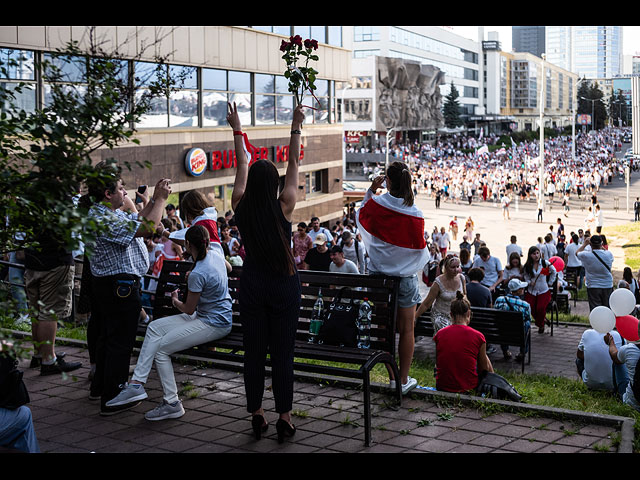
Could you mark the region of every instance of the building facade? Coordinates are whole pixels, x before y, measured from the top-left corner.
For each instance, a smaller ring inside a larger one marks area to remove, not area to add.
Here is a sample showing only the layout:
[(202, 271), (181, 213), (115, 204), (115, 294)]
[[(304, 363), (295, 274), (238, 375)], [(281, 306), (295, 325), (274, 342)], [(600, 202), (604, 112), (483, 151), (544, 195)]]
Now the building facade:
[(621, 26), (547, 26), (545, 31), (546, 55), (549, 62), (559, 67), (577, 74), (581, 77), (592, 78), (611, 78), (622, 73), (623, 63), (622, 58), (623, 46)]
[[(208, 195), (221, 215), (231, 209), (230, 200), (235, 174), (233, 137), (226, 121), (227, 102), (236, 102), (245, 131), (261, 157), (273, 161), (283, 177), (286, 169), (290, 124), (295, 101), (288, 89), (280, 43), (291, 35), (317, 39), (319, 60), (312, 65), (318, 72), (316, 95), (320, 103), (308, 110), (302, 137), (303, 158), (300, 167), (298, 203), (294, 215), (294, 223), (316, 216), (324, 223), (341, 217), (343, 213), (342, 166), (342, 127), (336, 115), (336, 83), (350, 80), (350, 52), (342, 47), (342, 27), (262, 27), (234, 26), (168, 27), (95, 27), (0, 26), (0, 58), (28, 58), (19, 68), (11, 70), (0, 82), (6, 85), (23, 81), (30, 87), (18, 100), (25, 111), (46, 105), (48, 86), (33, 66), (41, 58), (75, 40), (83, 48), (91, 30), (105, 49), (117, 50), (129, 63), (135, 74), (154, 67), (155, 55), (168, 56), (169, 69), (188, 70), (185, 82), (179, 91), (157, 101), (136, 127), (138, 144), (133, 143), (99, 151), (94, 156), (96, 161), (111, 157), (132, 163), (150, 161), (152, 169), (136, 168), (123, 172), (123, 178), (132, 196), (137, 185), (154, 185), (158, 178), (171, 178), (173, 191), (181, 195), (190, 190), (197, 189)], [(82, 86), (81, 73), (75, 81)]]
[[(377, 131), (378, 106), (376, 100), (376, 91), (379, 80), (376, 68), (378, 58), (399, 59), (424, 65), (431, 65), (444, 73), (444, 81), (439, 87), (442, 98), (447, 96), (453, 83), (460, 96), (458, 100), (463, 118), (482, 112), (482, 104), (480, 96), (482, 89), (482, 81), (479, 43), (455, 34), (441, 27), (429, 26), (352, 26), (343, 28), (344, 47), (352, 51), (352, 78), (337, 95), (339, 99), (344, 96), (344, 123), (349, 140), (359, 140), (364, 146), (374, 146), (384, 144), (386, 132)], [(416, 130), (409, 132), (412, 139), (424, 138), (426, 131)], [(405, 135), (410, 131), (405, 130)]]
[(572, 110), (577, 88), (578, 76), (538, 57), (529, 53), (505, 52), (485, 44), (484, 59), (487, 72), (487, 113), (501, 116), (511, 122), (513, 130), (537, 130), (540, 123), (540, 109), (542, 108), (544, 116), (544, 126), (561, 128), (571, 124), (573, 116)]
[(515, 52), (523, 52), (530, 53), (539, 57), (545, 52), (545, 26), (512, 26), (512, 50)]

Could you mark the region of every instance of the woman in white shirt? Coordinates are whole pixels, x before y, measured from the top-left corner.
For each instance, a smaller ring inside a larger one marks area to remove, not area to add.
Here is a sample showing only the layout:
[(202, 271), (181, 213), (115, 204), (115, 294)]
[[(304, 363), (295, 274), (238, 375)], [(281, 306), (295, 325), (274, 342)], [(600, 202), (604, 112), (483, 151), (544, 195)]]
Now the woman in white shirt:
[(546, 317), (546, 310), (551, 298), (551, 287), (556, 279), (557, 273), (552, 264), (542, 258), (540, 250), (536, 245), (529, 248), (526, 262), (524, 266), (524, 279), (528, 284), (524, 299), (531, 305), (531, 312), (539, 329), (538, 334), (544, 333)]

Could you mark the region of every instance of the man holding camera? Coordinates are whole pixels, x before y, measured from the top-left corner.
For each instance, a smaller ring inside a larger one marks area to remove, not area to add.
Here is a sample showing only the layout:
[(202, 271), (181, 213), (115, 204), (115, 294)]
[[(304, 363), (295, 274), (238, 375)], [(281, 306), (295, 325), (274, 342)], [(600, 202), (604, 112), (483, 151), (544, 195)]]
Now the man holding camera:
[[(596, 307), (601, 305), (609, 307), (609, 298), (613, 290), (613, 278), (611, 270), (614, 258), (612, 253), (603, 249), (603, 241), (601, 235), (594, 235), (590, 237), (586, 237), (582, 244), (576, 251), (576, 255), (581, 262), (585, 270), (587, 293), (590, 311)], [(590, 251), (585, 249), (590, 246)]]
[[(162, 218), (166, 201), (171, 191), (169, 179), (162, 179), (156, 185), (151, 198), (140, 212), (135, 213), (135, 206), (129, 197), (119, 176), (114, 175), (110, 184), (90, 187), (90, 194), (95, 202), (88, 213), (99, 222), (110, 227), (97, 237), (90, 260), (91, 272), (93, 276), (92, 288), (94, 306), (92, 315), (99, 326), (99, 334), (96, 349), (96, 369), (91, 386), (90, 399), (101, 399), (101, 415), (111, 415), (132, 407), (139, 402), (115, 407), (107, 407), (105, 403), (115, 397), (128, 380), (130, 359), (135, 340), (139, 316), (141, 311), (140, 282), (142, 277), (148, 270), (149, 263), (148, 254), (143, 238), (152, 235)], [(126, 214), (121, 207), (128, 205), (130, 212)]]

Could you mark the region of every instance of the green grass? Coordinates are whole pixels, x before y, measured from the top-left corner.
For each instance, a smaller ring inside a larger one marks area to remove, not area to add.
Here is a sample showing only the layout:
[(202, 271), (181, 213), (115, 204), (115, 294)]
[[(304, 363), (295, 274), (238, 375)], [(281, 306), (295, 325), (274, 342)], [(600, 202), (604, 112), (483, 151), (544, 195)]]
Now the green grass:
[(624, 256), (625, 264), (630, 267), (636, 273), (640, 267), (640, 222), (629, 222), (624, 224), (603, 228), (603, 233), (607, 238), (608, 244), (614, 242), (621, 245), (624, 250)]

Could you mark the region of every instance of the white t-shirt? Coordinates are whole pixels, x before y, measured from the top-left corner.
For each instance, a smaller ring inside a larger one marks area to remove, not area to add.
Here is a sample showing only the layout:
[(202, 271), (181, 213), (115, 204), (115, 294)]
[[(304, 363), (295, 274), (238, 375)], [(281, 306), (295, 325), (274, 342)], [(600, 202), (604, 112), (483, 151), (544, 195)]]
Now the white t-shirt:
[(346, 259), (341, 267), (339, 267), (332, 261), (329, 267), (330, 272), (339, 273), (353, 273), (358, 274), (360, 273), (355, 263), (350, 260)]
[(446, 233), (441, 233), (438, 239), (438, 244), (439, 248), (447, 248), (449, 247), (450, 239), (448, 233), (444, 232)]
[[(604, 342), (604, 335), (593, 329), (589, 329), (584, 332), (577, 349), (584, 352), (584, 370), (582, 374), (582, 378), (586, 386), (591, 389), (598, 390), (613, 390), (612, 367), (612, 362), (609, 352), (609, 347)], [(620, 334), (616, 331), (612, 331), (611, 334), (618, 349), (622, 347), (622, 340)]]
[(521, 257), (522, 255), (522, 248), (516, 244), (510, 244), (506, 246), (507, 260), (507, 264), (510, 257), (513, 252), (517, 252)]
[(576, 252), (580, 246), (574, 243), (570, 243), (565, 249), (565, 253), (568, 256), (567, 261), (567, 267), (578, 267), (582, 266), (582, 262), (578, 258), (576, 255)]

